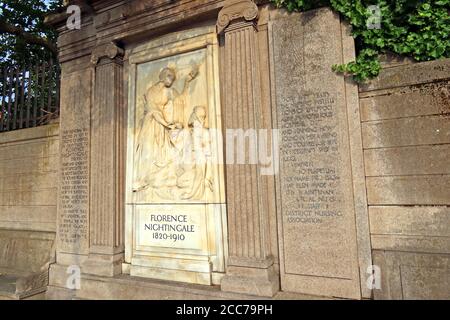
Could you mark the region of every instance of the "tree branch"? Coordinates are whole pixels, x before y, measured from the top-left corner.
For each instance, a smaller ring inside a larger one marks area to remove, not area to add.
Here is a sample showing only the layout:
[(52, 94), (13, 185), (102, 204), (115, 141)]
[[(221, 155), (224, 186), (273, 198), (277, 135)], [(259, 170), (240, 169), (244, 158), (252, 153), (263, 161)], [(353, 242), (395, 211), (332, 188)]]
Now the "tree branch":
[(0, 18), (0, 33), (6, 33), (15, 35), (23, 39), (26, 43), (31, 44), (38, 45), (46, 48), (51, 51), (56, 58), (58, 54), (57, 46), (46, 38), (40, 37), (32, 34), (19, 27), (13, 25)]

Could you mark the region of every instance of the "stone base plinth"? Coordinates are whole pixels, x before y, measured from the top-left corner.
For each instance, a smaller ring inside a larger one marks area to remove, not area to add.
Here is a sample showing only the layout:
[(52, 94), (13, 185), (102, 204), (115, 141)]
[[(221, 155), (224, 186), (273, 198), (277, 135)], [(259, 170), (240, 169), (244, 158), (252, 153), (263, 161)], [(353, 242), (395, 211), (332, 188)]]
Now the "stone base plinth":
[(54, 286), (48, 286), (47, 291), (45, 294), (45, 300), (76, 300), (76, 291)]
[(97, 275), (101, 276), (112, 277), (122, 272), (123, 254), (110, 255), (94, 254), (90, 254), (87, 260), (83, 263), (82, 268), (82, 273)]
[[(100, 300), (251, 300), (270, 299), (259, 296), (247, 294), (242, 294), (222, 291), (220, 286), (207, 286), (168, 281), (141, 278), (124, 275), (116, 276), (112, 278), (87, 275), (83, 275), (81, 282), (81, 289), (77, 291), (75, 299)], [(305, 300), (327, 299), (322, 297), (279, 292), (271, 298), (275, 300), (282, 299)], [(53, 298), (49, 294), (48, 299)]]
[(273, 267), (261, 269), (229, 266), (227, 271), (227, 275), (222, 279), (221, 286), (222, 290), (226, 292), (232, 292), (242, 294), (255, 295), (261, 297), (273, 297), (279, 290), (279, 282), (278, 277)]
[[(252, 280), (244, 277), (240, 278), (237, 273), (245, 270), (229, 270), (233, 273), (227, 275), (224, 279), (225, 286), (215, 286), (192, 284), (179, 282), (136, 277), (124, 274), (117, 275), (113, 277), (87, 274), (81, 274), (79, 285), (79, 290), (71, 290), (67, 288), (67, 277), (69, 277), (66, 266), (53, 264), (50, 269), (50, 282), (45, 296), (47, 300), (99, 300), (243, 300), (274, 299), (305, 300), (328, 299), (323, 297), (284, 292), (278, 292), (278, 286), (275, 294), (263, 294), (271, 291), (271, 286), (260, 274), (257, 278), (254, 272)], [(242, 288), (242, 283), (251, 283), (251, 288), (260, 287), (259, 292), (252, 293), (249, 289), (247, 295)]]

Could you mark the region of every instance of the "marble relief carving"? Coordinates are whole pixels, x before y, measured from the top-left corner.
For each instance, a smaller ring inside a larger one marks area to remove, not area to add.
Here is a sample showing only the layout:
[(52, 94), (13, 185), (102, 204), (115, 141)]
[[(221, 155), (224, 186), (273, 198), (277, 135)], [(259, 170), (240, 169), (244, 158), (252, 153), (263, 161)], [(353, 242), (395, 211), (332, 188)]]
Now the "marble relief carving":
[(208, 285), (219, 284), (225, 270), (226, 242), (226, 213), (223, 162), (223, 142), (216, 134), (221, 131), (221, 112), (218, 79), (218, 46), (214, 28), (210, 26), (167, 36), (150, 42), (134, 49), (129, 55), (129, 101), (127, 157), (125, 260), (130, 275), (135, 276)]
[(205, 63), (201, 51), (196, 53), (146, 64), (142, 66), (142, 71), (149, 75), (137, 89), (137, 111), (139, 120), (136, 124), (135, 163), (135, 169), (133, 185), (133, 193), (138, 194), (139, 198), (152, 203), (171, 201), (207, 201), (214, 191), (213, 182), (213, 175), (211, 171), (211, 140), (207, 122), (208, 114), (206, 102), (201, 97), (206, 94), (202, 89), (202, 82), (206, 81), (205, 72)]

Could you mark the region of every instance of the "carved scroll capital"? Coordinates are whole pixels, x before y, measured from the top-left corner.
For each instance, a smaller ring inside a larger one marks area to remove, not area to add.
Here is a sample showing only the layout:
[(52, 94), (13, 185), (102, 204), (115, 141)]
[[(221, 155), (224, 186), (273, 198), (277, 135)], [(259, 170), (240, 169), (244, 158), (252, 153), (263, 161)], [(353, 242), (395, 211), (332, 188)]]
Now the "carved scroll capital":
[(103, 58), (108, 58), (112, 60), (113, 59), (117, 57), (123, 57), (125, 52), (124, 50), (112, 42), (106, 44), (104, 44), (97, 47), (93, 50), (91, 57), (91, 63), (96, 66), (98, 62)]
[(239, 19), (244, 19), (247, 21), (252, 21), (258, 18), (258, 8), (256, 4), (251, 0), (226, 0), (225, 5), (219, 13), (217, 25), (217, 31), (220, 35), (228, 26), (232, 21)]

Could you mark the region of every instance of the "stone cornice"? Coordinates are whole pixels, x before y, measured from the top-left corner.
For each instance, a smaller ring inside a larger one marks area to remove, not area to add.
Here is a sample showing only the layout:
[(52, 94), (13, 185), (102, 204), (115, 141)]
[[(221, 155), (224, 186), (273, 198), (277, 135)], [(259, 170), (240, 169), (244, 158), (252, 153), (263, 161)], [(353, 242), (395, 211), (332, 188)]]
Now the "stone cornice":
[[(64, 10), (58, 14), (48, 18), (48, 22), (58, 28), (59, 34), (58, 44), (61, 62), (66, 62), (83, 57), (90, 56), (97, 44), (112, 43), (119, 43), (124, 47), (132, 43), (136, 43), (180, 28), (187, 24), (216, 19), (219, 12), (224, 5), (225, 0), (102, 0), (94, 1), (88, 1), (94, 11), (82, 11), (82, 25), (81, 30), (67, 30), (66, 25), (67, 14)], [(132, 4), (137, 4), (136, 8), (132, 8)]]

